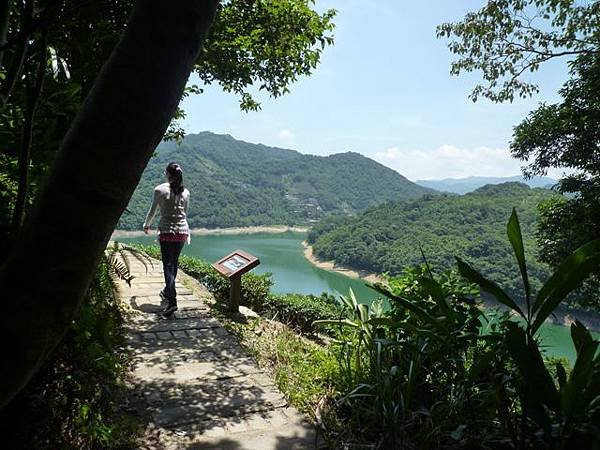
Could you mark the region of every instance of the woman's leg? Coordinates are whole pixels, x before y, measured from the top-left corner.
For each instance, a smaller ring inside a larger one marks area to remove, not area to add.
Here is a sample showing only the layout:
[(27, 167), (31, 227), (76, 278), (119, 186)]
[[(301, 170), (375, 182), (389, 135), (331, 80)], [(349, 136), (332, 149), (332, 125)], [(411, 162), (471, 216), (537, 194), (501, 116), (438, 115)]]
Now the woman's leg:
[(173, 245), (179, 243), (162, 241), (160, 242), (165, 284), (163, 291), (164, 296), (168, 302), (170, 304), (174, 303), (176, 295), (175, 288), (175, 280), (177, 264), (176, 258), (176, 247)]
[[(173, 269), (174, 277), (175, 279), (178, 271), (178, 263), (180, 255), (185, 243), (183, 242), (173, 242), (174, 246), (173, 253)], [(173, 287), (174, 291), (176, 297), (175, 287)]]

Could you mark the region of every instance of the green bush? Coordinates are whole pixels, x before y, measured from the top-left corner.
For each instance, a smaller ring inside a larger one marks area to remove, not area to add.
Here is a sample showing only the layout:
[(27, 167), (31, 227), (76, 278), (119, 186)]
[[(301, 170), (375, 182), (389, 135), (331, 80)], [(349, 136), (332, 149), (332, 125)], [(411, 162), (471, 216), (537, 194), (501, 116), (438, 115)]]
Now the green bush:
[(129, 423), (115, 404), (117, 391), (127, 370), (128, 357), (123, 347), (124, 341), (122, 332), (123, 312), (114, 292), (108, 265), (103, 261), (97, 270), (78, 316), (73, 322), (63, 341), (28, 385), (0, 414), (0, 425), (4, 448), (67, 449), (120, 448), (131, 445), (129, 440), (134, 438), (133, 422)]
[(278, 320), (289, 324), (303, 332), (310, 333), (314, 332), (313, 323), (318, 320), (331, 319), (338, 319), (345, 316), (345, 312), (341, 306), (332, 295), (324, 293), (320, 296), (296, 294), (288, 294), (276, 295), (272, 294), (265, 298), (259, 308), (261, 314), (277, 318)]

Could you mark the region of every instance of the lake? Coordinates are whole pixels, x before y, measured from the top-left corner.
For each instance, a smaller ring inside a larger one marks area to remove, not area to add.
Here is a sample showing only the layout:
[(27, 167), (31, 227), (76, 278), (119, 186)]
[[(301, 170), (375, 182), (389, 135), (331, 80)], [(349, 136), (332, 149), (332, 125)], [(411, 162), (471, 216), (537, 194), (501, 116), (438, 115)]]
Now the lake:
[[(351, 278), (342, 274), (318, 268), (312, 264), (304, 257), (302, 243), (306, 237), (306, 233), (290, 232), (282, 233), (263, 233), (228, 235), (220, 234), (198, 235), (192, 236), (191, 244), (184, 246), (183, 253), (212, 262), (236, 249), (241, 249), (258, 257), (262, 263), (253, 271), (257, 273), (271, 272), (274, 283), (272, 290), (277, 293), (297, 293), (318, 295), (324, 292), (336, 295), (347, 294), (349, 288), (353, 289), (358, 299), (365, 303), (369, 303), (378, 296), (374, 291), (365, 286), (361, 280)], [(543, 345), (547, 346), (548, 354), (565, 357), (572, 361), (575, 357), (575, 351), (570, 338), (570, 330), (566, 327), (548, 324), (543, 326), (541, 333)], [(137, 242), (145, 244), (156, 244), (156, 235), (131, 238), (118, 238), (119, 242)]]

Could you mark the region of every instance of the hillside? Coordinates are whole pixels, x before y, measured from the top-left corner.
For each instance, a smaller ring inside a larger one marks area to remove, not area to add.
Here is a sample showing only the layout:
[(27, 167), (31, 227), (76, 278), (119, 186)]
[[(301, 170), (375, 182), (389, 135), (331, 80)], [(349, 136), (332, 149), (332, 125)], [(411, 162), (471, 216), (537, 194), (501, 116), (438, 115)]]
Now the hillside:
[(326, 215), (334, 213), (353, 214), (390, 200), (412, 199), (433, 191), (414, 184), (393, 170), (357, 153), (348, 152), (324, 157), (304, 154), (294, 151), (239, 141), (230, 136), (204, 132), (186, 136), (180, 146), (170, 142), (161, 144), (150, 161), (130, 202), (118, 225), (117, 229), (139, 229), (150, 204), (153, 187), (164, 181), (164, 168), (171, 161), (178, 161), (184, 170), (184, 182), (191, 192), (189, 222), (192, 227), (225, 227), (282, 224), (298, 225), (311, 223)]
[(439, 269), (454, 266), (453, 255), (461, 256), (502, 285), (514, 290), (520, 287), (518, 273), (506, 235), (506, 224), (513, 206), (517, 209), (522, 227), (531, 274), (538, 279), (546, 273), (546, 267), (534, 259), (536, 250), (534, 236), (537, 204), (555, 193), (545, 189), (532, 189), (522, 183), (506, 183), (499, 185), (488, 185), (462, 196), (427, 196), (419, 200), (389, 203), (375, 207), (354, 218), (333, 217), (324, 220), (313, 227), (308, 238), (317, 257), (326, 260), (333, 260), (343, 266), (381, 273), (397, 274), (407, 265), (419, 264), (423, 261), (419, 249), (419, 242), (431, 265)]
[(509, 182), (518, 182), (526, 184), (531, 187), (549, 188), (558, 181), (549, 177), (534, 177), (530, 179), (525, 179), (520, 175), (507, 177), (486, 177), (474, 176), (463, 178), (450, 178), (435, 180), (418, 180), (415, 182), (421, 186), (426, 187), (440, 191), (461, 194), (465, 194), (488, 184), (499, 184)]

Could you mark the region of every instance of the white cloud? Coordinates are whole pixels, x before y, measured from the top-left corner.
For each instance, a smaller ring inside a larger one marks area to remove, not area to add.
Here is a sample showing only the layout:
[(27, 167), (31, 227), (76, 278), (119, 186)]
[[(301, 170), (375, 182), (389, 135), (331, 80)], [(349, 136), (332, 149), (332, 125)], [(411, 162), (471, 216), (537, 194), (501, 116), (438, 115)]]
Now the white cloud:
[(289, 144), (290, 144), (294, 142), (296, 137), (295, 133), (288, 129), (281, 129), (277, 134), (277, 138), (284, 143)]
[(394, 169), (411, 180), (422, 179), (457, 178), (472, 176), (510, 176), (519, 174), (522, 162), (511, 157), (508, 149), (497, 149), (484, 146), (470, 149), (457, 147), (449, 144), (445, 144), (433, 150), (419, 150), (401, 149), (397, 147), (392, 147), (376, 153), (373, 158), (379, 162)]

